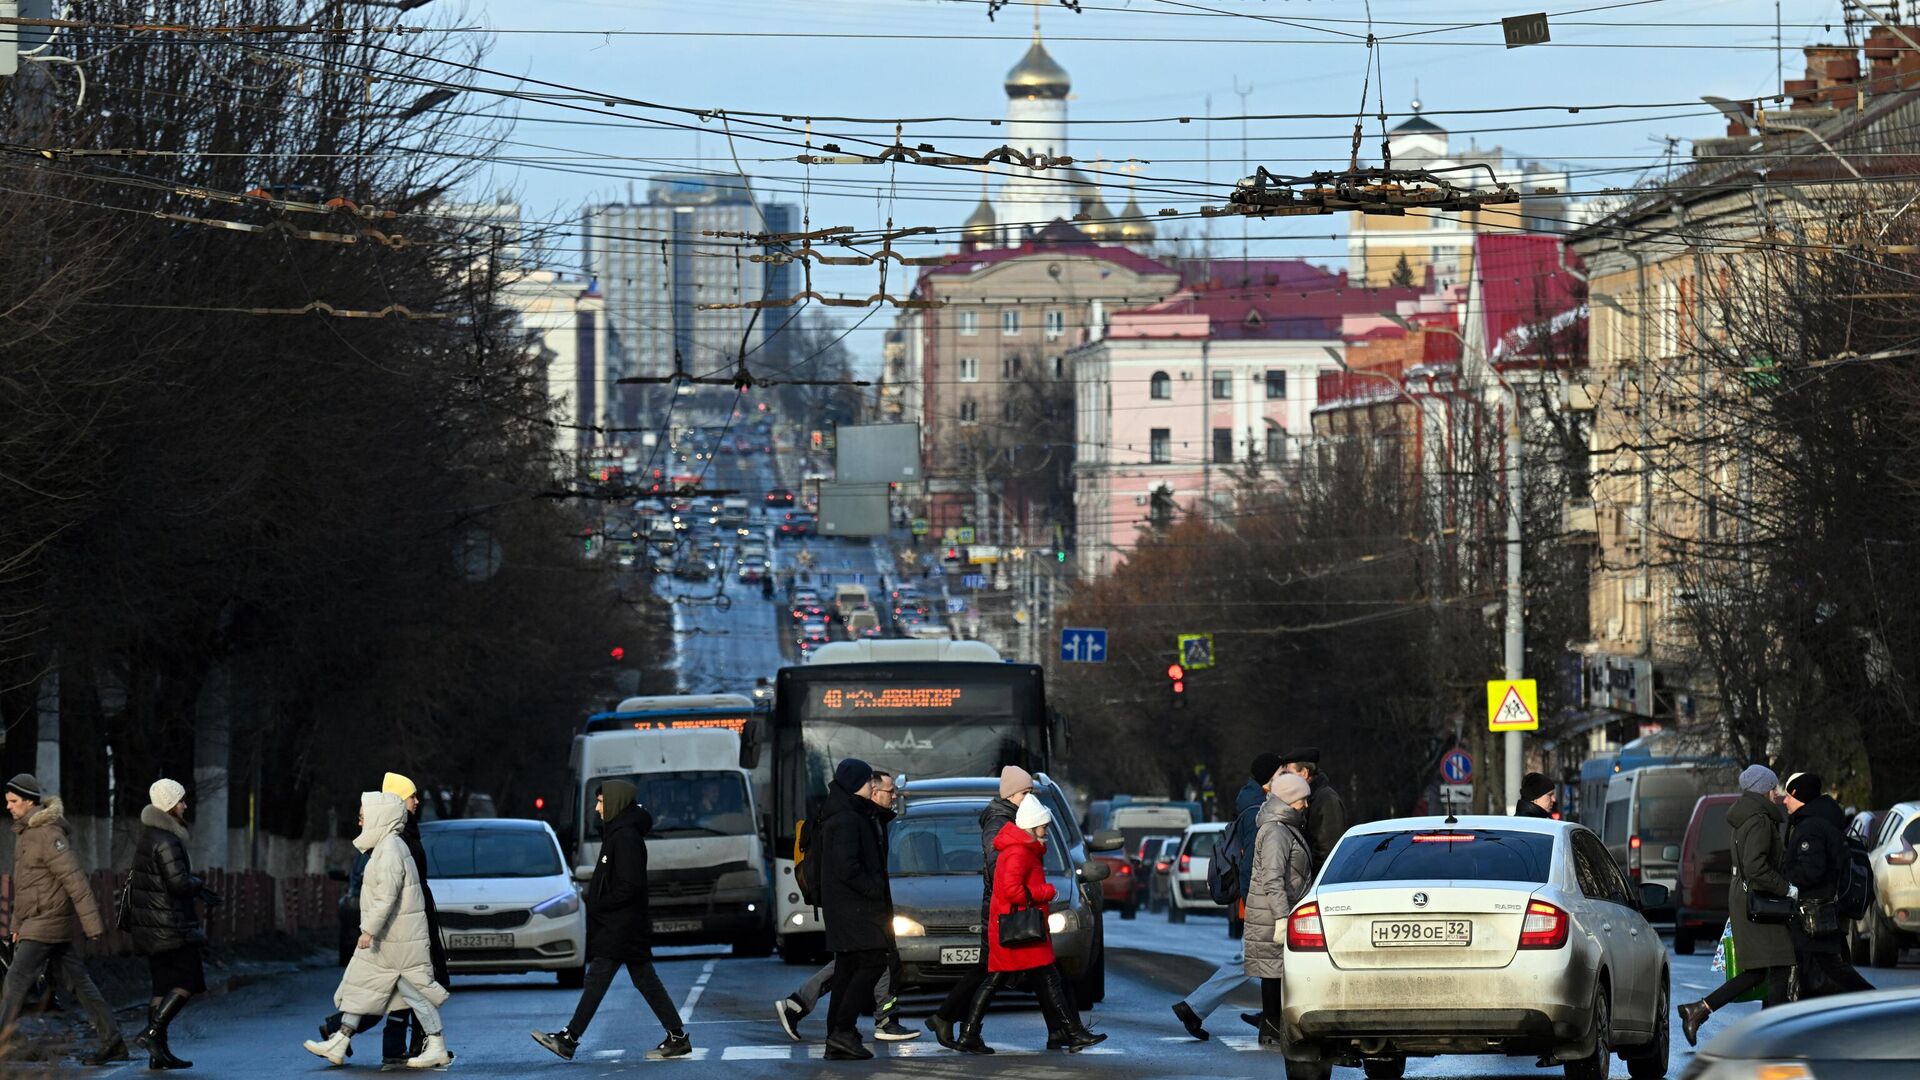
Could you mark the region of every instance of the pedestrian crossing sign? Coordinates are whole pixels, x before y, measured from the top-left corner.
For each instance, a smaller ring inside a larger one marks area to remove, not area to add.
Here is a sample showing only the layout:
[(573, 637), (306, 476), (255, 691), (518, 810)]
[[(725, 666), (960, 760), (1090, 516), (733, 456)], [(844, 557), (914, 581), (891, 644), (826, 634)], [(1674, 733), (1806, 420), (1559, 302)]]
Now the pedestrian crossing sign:
[(1535, 680), (1511, 680), (1507, 681), (1488, 681), (1487, 686), (1488, 718), (1489, 730), (1493, 732), (1520, 731), (1536, 731), (1539, 727), (1537, 697), (1537, 685)]

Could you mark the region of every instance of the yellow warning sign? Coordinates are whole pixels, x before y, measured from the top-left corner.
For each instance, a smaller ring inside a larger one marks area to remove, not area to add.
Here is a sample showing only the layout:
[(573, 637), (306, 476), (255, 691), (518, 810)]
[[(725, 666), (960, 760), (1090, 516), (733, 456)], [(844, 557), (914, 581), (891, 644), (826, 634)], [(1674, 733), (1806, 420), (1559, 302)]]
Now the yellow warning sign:
[(1513, 680), (1509, 681), (1488, 681), (1487, 686), (1488, 721), (1490, 732), (1539, 730), (1536, 680)]

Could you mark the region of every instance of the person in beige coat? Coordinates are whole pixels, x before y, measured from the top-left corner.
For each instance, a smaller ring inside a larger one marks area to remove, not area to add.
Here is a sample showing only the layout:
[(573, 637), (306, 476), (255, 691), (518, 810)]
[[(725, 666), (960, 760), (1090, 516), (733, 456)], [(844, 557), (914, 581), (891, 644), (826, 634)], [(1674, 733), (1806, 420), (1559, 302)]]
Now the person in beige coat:
[(1282, 770), (1267, 785), (1267, 798), (1258, 811), (1246, 899), (1244, 950), (1246, 974), (1261, 980), (1262, 1008), (1259, 1039), (1262, 1045), (1278, 1045), (1284, 954), (1285, 925), (1292, 908), (1311, 887), (1313, 859), (1305, 833), (1311, 786), (1302, 776)]
[(403, 800), (384, 792), (365, 792), (361, 798), (362, 829), (353, 844), (371, 856), (364, 872), (360, 903), (360, 938), (333, 1000), (343, 1015), (339, 1030), (323, 1041), (307, 1040), (304, 1048), (336, 1065), (344, 1064), (352, 1034), (362, 1026), (398, 1008), (411, 1008), (426, 1037), (423, 1051), (405, 1062), (410, 1069), (437, 1068), (451, 1062), (437, 1008), (450, 995), (434, 977), (424, 896), (420, 877), (401, 834), (408, 814)]

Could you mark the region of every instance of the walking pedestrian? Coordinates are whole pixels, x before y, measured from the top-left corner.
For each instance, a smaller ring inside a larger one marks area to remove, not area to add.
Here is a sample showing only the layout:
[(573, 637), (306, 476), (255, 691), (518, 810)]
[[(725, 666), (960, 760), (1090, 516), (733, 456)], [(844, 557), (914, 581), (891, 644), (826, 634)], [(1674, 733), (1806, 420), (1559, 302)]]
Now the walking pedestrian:
[(1842, 808), (1824, 792), (1819, 774), (1803, 771), (1790, 777), (1785, 786), (1784, 806), (1790, 818), (1784, 870), (1786, 878), (1798, 891), (1796, 916), (1789, 924), (1799, 972), (1799, 1000), (1839, 993), (1870, 991), (1874, 989), (1850, 963), (1837, 898), (1849, 858), (1844, 836), (1846, 817)]
[(123, 927), (130, 931), (135, 951), (147, 958), (151, 982), (149, 1021), (134, 1043), (148, 1051), (150, 1070), (187, 1069), (193, 1064), (170, 1051), (169, 1026), (192, 997), (206, 992), (202, 954), (206, 936), (196, 901), (216, 906), (220, 901), (193, 872), (187, 846), (189, 831), (184, 822), (187, 806), (185, 787), (176, 781), (163, 778), (149, 786), (149, 804), (140, 810), (141, 833), (137, 842), (127, 888)]
[[(1216, 850), (1216, 857), (1227, 857), (1238, 870), (1233, 902), (1240, 907), (1244, 918), (1246, 877), (1257, 828), (1257, 816), (1267, 797), (1269, 783), (1280, 770), (1281, 763), (1278, 755), (1264, 751), (1254, 759), (1249, 768), (1250, 779), (1236, 795), (1236, 820), (1223, 838), (1231, 852)], [(1250, 980), (1245, 966), (1244, 933), (1243, 950), (1232, 959), (1222, 964), (1208, 979), (1185, 998), (1171, 1007), (1191, 1037), (1203, 1041), (1210, 1038), (1203, 1021), (1233, 992)]]
[(1557, 801), (1557, 788), (1549, 778), (1538, 772), (1529, 772), (1523, 778), (1514, 816), (1552, 820), (1555, 816), (1554, 812)]
[(982, 928), (978, 961), (961, 978), (926, 1023), (940, 1044), (948, 1049), (991, 1053), (984, 1045), (966, 1046), (955, 1036), (955, 1028), (965, 1020), (973, 998), (990, 973), (990, 916), (995, 868), (998, 856), (995, 842), (1001, 830), (1015, 819), (1019, 807), (1032, 795), (1033, 779), (1024, 768), (1008, 765), (1000, 772), (997, 797), (990, 802), (980, 815), (983, 883), (981, 907)]
[(604, 780), (596, 799), (596, 811), (603, 821), (601, 852), (586, 892), (588, 965), (584, 977), (584, 989), (571, 1020), (557, 1032), (533, 1032), (533, 1040), (563, 1059), (571, 1061), (615, 974), (624, 964), (632, 982), (665, 1030), (665, 1038), (647, 1055), (650, 1060), (690, 1055), (693, 1047), (675, 1005), (665, 989), (652, 962), (647, 876), (648, 854), (644, 838), (654, 824), (650, 811), (636, 802), (637, 786), (625, 780)]
[[(876, 983), (875, 990), (874, 1034), (876, 1039), (887, 1041), (908, 1041), (919, 1037), (922, 1032), (902, 1026), (897, 1017), (898, 1000), (892, 989), (898, 980), (899, 959), (897, 945), (890, 950), (889, 962)], [(819, 999), (824, 996), (836, 969), (831, 959), (791, 994), (775, 1002), (776, 1017), (790, 1039), (800, 1041), (798, 1025), (816, 1006)], [(875, 769), (870, 798), (881, 807), (892, 812), (898, 792), (894, 777), (888, 771)], [(882, 860), (888, 852), (885, 826), (880, 825)]]
[(305, 1041), (304, 1048), (336, 1065), (344, 1064), (352, 1035), (366, 1024), (400, 1007), (410, 1008), (427, 1034), (421, 1054), (406, 1059), (406, 1068), (436, 1068), (450, 1063), (438, 1008), (447, 1000), (448, 990), (434, 978), (420, 874), (402, 838), (407, 812), (403, 800), (383, 791), (361, 794), (361, 830), (353, 842), (356, 848), (371, 855), (364, 875), (360, 898), (360, 937), (333, 999), (343, 1015), (338, 1029), (326, 1039)]
[(1348, 822), (1343, 799), (1320, 770), (1321, 750), (1315, 747), (1304, 747), (1282, 755), (1282, 764), (1286, 770), (1309, 782), (1312, 794), (1307, 812), (1305, 833), (1312, 857), (1312, 869), (1317, 874), (1346, 830)]
[(856, 1021), (866, 1002), (872, 1001), (878, 979), (886, 971), (894, 945), (892, 900), (880, 835), (894, 814), (870, 799), (874, 772), (866, 762), (848, 757), (836, 766), (822, 814), (816, 844), (823, 859), (820, 892), (827, 949), (834, 954), (835, 971), (829, 988), (826, 1057), (832, 1060), (865, 1060), (874, 1056), (860, 1041)]
[(1246, 933), (1243, 940), (1247, 975), (1261, 980), (1262, 1010), (1259, 1039), (1261, 1045), (1279, 1045), (1284, 963), (1284, 939), (1278, 932), (1300, 898), (1304, 896), (1312, 883), (1312, 860), (1304, 833), (1311, 794), (1309, 782), (1292, 772), (1277, 773), (1259, 810), (1246, 896)]
[(89, 975), (74, 940), (83, 932), (88, 941), (100, 939), (106, 929), (86, 878), (71, 848), (71, 834), (59, 796), (45, 794), (37, 778), (22, 772), (6, 783), (5, 799), (16, 836), (12, 880), (10, 940), (14, 946), (13, 961), (0, 988), (0, 1046), (13, 1046), (16, 1022), (32, 984), (45, 972), (60, 989), (80, 1003), (100, 1040), (95, 1049), (80, 1056), (83, 1063), (93, 1066), (131, 1058), (107, 1002)]
[(1784, 874), (1783, 813), (1776, 800), (1779, 781), (1774, 771), (1755, 763), (1739, 775), (1740, 796), (1728, 809), (1726, 818), (1732, 837), (1733, 882), (1728, 895), (1735, 959), (1741, 970), (1701, 1001), (1678, 1006), (1683, 1032), (1690, 1045), (1697, 1045), (1698, 1031), (1711, 1014), (1765, 983), (1764, 1008), (1786, 1003), (1790, 997), (1794, 955), (1793, 942), (1785, 924), (1754, 922), (1749, 915), (1749, 893), (1788, 895), (1792, 886)]
[(1058, 892), (1044, 874), (1045, 838), (1053, 817), (1041, 801), (1029, 798), (1018, 808), (1015, 820), (1003, 826), (994, 843), (998, 852), (988, 924), (989, 974), (971, 1000), (961, 1043), (963, 1048), (974, 1054), (992, 1054), (982, 1036), (983, 1019), (994, 995), (1021, 973), (1026, 972), (1048, 1025), (1047, 1047), (1075, 1053), (1105, 1040), (1107, 1035), (1090, 1033), (1082, 1024), (1057, 963), (1049, 932), (1034, 941), (1010, 945), (1002, 940), (1002, 921), (1018, 910), (1038, 908), (1044, 921), (1046, 909)]

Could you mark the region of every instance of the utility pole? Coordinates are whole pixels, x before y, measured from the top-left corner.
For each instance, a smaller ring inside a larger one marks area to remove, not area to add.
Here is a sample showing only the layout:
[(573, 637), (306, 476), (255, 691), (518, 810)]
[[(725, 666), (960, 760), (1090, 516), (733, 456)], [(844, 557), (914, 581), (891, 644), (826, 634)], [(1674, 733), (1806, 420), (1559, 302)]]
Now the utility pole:
[[(1515, 681), (1523, 678), (1525, 640), (1524, 597), (1522, 578), (1522, 462), (1521, 401), (1517, 388), (1502, 379), (1508, 398), (1507, 432), (1505, 449), (1508, 505), (1506, 536), (1507, 550), (1506, 610), (1504, 652), (1505, 679)], [(1510, 807), (1516, 806), (1523, 775), (1523, 732), (1507, 731), (1504, 740), (1504, 802)]]

